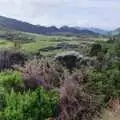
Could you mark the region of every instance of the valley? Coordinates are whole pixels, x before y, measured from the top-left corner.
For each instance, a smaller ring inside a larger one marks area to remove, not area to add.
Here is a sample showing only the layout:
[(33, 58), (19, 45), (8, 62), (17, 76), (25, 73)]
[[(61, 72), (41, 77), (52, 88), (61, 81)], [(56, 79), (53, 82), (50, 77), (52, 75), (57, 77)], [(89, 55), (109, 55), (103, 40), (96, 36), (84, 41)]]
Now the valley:
[(48, 27), (36, 25), (14, 19), (9, 18), (0, 16), (0, 120), (119, 120), (120, 104), (120, 33), (118, 29), (111, 31), (106, 31), (101, 29), (95, 28), (89, 28), (75, 27), (63, 26), (59, 28), (54, 26)]

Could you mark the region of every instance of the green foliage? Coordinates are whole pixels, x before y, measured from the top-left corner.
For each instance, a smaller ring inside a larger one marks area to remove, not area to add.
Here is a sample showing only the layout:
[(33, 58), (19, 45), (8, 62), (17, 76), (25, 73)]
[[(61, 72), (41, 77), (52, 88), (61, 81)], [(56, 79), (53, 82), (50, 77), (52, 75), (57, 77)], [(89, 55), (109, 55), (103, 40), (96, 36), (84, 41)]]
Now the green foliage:
[(96, 65), (99, 66), (100, 63), (102, 69), (99, 69), (95, 68), (91, 70), (91, 68), (88, 73), (88, 78), (89, 88), (92, 92), (101, 97), (102, 100), (103, 98), (103, 104), (107, 105), (108, 102), (111, 98), (118, 99), (120, 98), (120, 39), (116, 38), (111, 39), (113, 40), (107, 42), (101, 43), (100, 43), (102, 46), (102, 54), (98, 54), (96, 58), (97, 58), (94, 62), (98, 61)]
[(19, 93), (19, 94), (15, 92), (12, 90), (10, 94), (6, 94), (5, 97), (6, 102), (6, 106), (2, 112), (1, 110), (0, 118), (1, 116), (2, 120), (44, 120), (48, 118), (49, 117), (55, 117), (58, 109), (58, 99), (59, 97), (57, 93), (52, 91), (47, 91), (42, 88), (39, 88), (35, 90), (37, 91), (32, 92), (30, 91), (22, 93), (24, 94)]
[(113, 58), (118, 57), (120, 57), (120, 41), (116, 42), (115, 42), (110, 49), (109, 48), (108, 55), (111, 57), (115, 57)]
[(3, 87), (1, 85), (0, 88), (0, 110), (1, 112), (4, 108), (6, 104), (5, 101), (5, 91)]
[(101, 71), (103, 72), (94, 71), (90, 72), (89, 75), (89, 85), (90, 89), (91, 89), (95, 92), (97, 93), (95, 94), (103, 95), (105, 96), (105, 100), (109, 100), (110, 97), (120, 97), (120, 71), (117, 69), (110, 69), (112, 70)]
[(0, 74), (0, 83), (2, 87), (3, 87), (8, 91), (10, 91), (12, 88), (17, 91), (18, 90), (20, 90), (20, 88), (24, 87), (22, 78), (19, 72), (10, 70), (6, 70), (8, 71), (2, 72)]
[[(24, 86), (22, 78), (19, 72), (10, 70), (9, 71), (1, 72), (0, 75), (0, 119), (3, 120), (39, 120), (44, 120), (50, 117), (54, 117), (58, 116), (58, 115), (57, 111), (59, 110), (58, 105), (59, 101), (58, 103), (59, 96), (57, 92), (53, 91), (52, 90), (48, 91), (43, 88), (42, 87), (37, 89), (34, 91), (29, 91), (31, 90), (25, 91), (23, 90)], [(22, 93), (21, 91), (22, 89)]]
[(102, 51), (102, 47), (101, 44), (96, 44), (98, 43), (94, 44), (93, 44), (91, 49), (90, 52), (90, 56), (97, 56), (98, 53)]

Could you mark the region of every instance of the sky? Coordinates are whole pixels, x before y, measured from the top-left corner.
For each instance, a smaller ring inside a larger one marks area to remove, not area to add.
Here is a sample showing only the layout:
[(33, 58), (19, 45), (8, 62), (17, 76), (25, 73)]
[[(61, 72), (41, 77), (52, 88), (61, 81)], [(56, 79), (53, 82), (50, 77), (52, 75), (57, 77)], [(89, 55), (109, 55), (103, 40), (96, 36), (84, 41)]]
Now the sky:
[(120, 28), (120, 0), (0, 0), (0, 15), (6, 16), (12, 18), (13, 18), (24, 21), (29, 22), (33, 24), (49, 26), (55, 25), (55, 26), (59, 27), (63, 25), (75, 26), (84, 27), (96, 27), (104, 29), (109, 29), (109, 30), (118, 28), (119, 26)]

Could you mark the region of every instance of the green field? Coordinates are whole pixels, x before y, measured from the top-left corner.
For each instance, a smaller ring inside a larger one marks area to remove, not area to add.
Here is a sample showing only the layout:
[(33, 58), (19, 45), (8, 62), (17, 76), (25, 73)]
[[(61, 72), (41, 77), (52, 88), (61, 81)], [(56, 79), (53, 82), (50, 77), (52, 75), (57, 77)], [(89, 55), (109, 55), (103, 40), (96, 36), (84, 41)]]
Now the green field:
[(4, 39), (0, 39), (0, 49), (4, 49), (13, 47), (13, 43), (9, 41)]
[[(39, 51), (41, 49), (49, 47), (55, 47), (57, 44), (62, 43), (70, 44), (75, 45), (81, 46), (83, 44), (91, 44), (95, 42), (96, 41), (106, 40), (106, 38), (95, 38), (83, 37), (85, 38), (77, 37), (72, 37), (56, 36), (49, 36), (34, 34), (26, 33), (22, 33), (28, 36), (34, 36), (34, 41), (31, 41), (28, 43), (21, 44), (21, 48), (20, 49), (26, 52), (35, 53)], [(1, 38), (0, 41), (0, 49), (13, 48), (14, 48), (14, 42), (11, 41), (13, 40), (6, 40)], [(45, 56), (54, 55), (60, 52), (64, 51), (64, 49), (57, 49), (59, 50), (55, 49), (57, 50), (40, 51), (40, 53), (44, 54)], [(67, 49), (70, 50), (77, 50), (75, 49), (71, 48), (73, 49)], [(78, 49), (81, 51), (83, 50)]]

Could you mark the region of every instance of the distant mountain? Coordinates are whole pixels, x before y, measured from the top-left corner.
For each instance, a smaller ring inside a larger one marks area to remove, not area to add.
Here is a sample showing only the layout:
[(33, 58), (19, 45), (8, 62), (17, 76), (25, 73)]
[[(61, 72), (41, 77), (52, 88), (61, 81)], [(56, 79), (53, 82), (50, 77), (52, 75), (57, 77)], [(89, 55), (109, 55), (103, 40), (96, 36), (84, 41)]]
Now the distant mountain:
[(94, 28), (90, 27), (92, 28), (82, 27), (75, 27), (76, 29), (81, 30), (88, 30), (102, 35), (106, 35), (110, 32), (109, 31), (97, 28)]
[(116, 31), (120, 32), (120, 28), (117, 28)]
[(120, 34), (120, 28), (118, 28), (112, 31), (111, 32), (112, 35), (116, 35)]
[(72, 27), (64, 26), (60, 28), (54, 27), (56, 26), (47, 27), (38, 25), (34, 25), (29, 23), (20, 21), (15, 19), (8, 18), (6, 17), (0, 16), (0, 29), (3, 28), (9, 30), (15, 30), (24, 32), (35, 33), (39, 34), (52, 35), (66, 35), (70, 36), (74, 35), (75, 36), (79, 36), (84, 35), (82, 36), (88, 35), (93, 36), (97, 36), (100, 34), (93, 32), (95, 31), (87, 30), (89, 29), (84, 30), (80, 30), (76, 28)]
[(97, 28), (91, 28), (88, 30), (94, 31), (92, 32), (98, 33), (103, 35), (107, 35), (109, 32), (109, 31)]

